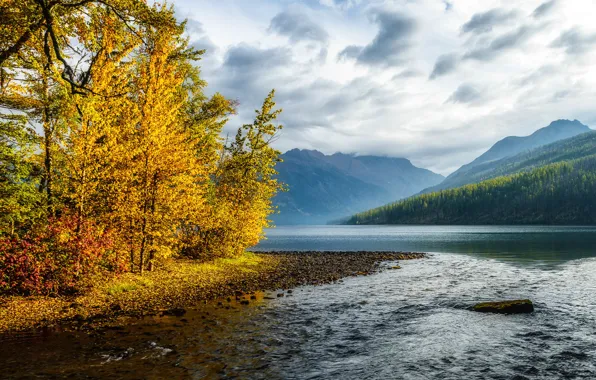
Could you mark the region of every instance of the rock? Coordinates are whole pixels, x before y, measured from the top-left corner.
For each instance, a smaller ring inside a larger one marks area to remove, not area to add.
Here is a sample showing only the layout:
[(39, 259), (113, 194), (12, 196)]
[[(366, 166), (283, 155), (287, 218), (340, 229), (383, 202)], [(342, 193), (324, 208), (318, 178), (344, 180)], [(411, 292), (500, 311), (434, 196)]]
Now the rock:
[(402, 268), (398, 265), (394, 266), (393, 266), (389, 269), (400, 269)]
[(534, 311), (533, 302), (527, 299), (522, 300), (515, 300), (495, 302), (486, 302), (477, 304), (473, 306), (472, 310), (478, 312), (484, 312), (504, 314), (511, 314), (530, 313)]
[(284, 297), (284, 293), (279, 293), (278, 292), (277, 297)]
[(174, 308), (167, 310), (162, 314), (173, 316), (180, 317), (186, 314), (186, 310), (182, 308)]
[(287, 291), (288, 294), (290, 294), (294, 292), (290, 289), (288, 290)]

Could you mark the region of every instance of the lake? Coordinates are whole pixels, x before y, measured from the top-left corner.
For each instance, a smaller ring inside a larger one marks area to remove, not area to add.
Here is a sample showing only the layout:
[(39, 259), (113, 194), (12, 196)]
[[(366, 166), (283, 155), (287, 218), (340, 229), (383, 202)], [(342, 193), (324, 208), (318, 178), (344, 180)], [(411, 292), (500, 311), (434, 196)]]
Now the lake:
[[(596, 227), (485, 226), (284, 226), (267, 232), (267, 238), (254, 250), (377, 250), (430, 252), (428, 259), (400, 262), (401, 270), (386, 271), (370, 276), (347, 278), (341, 283), (295, 289), (291, 297), (258, 301), (256, 305), (223, 312), (209, 305), (198, 307), (187, 315), (189, 322), (182, 325), (176, 318), (133, 322), (123, 330), (107, 331), (100, 337), (87, 337), (73, 333), (29, 334), (4, 343), (0, 371), (5, 376), (12, 377), (86, 375), (94, 377), (143, 378), (213, 378), (224, 377), (278, 379), (476, 379), (591, 379), (596, 378)], [(535, 302), (535, 313), (526, 315), (495, 315), (470, 312), (467, 308), (478, 301), (529, 298)], [(18, 354), (6, 354), (19, 349)]]

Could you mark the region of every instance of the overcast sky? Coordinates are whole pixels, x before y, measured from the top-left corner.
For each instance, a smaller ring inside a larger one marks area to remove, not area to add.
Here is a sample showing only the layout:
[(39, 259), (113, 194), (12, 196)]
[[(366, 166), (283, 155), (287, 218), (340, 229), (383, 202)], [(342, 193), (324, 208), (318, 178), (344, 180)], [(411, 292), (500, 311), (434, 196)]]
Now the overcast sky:
[(525, 0), (521, 1), (465, 0), (369, 0), (174, 0), (178, 16), (187, 19), (190, 38), (194, 46), (208, 50), (204, 60), (200, 62), (211, 93), (217, 91), (240, 102), (239, 115), (231, 120), (230, 130), (249, 120), (272, 88), (276, 88), (278, 104), (284, 111), (280, 120), (285, 129), (275, 144), (282, 152), (294, 148), (316, 149), (328, 154), (336, 152), (383, 155), (408, 158), (417, 165), (446, 175), (476, 157), (498, 140), (509, 135), (527, 135), (559, 118), (577, 119), (591, 126), (596, 125), (596, 3), (591, 0)]

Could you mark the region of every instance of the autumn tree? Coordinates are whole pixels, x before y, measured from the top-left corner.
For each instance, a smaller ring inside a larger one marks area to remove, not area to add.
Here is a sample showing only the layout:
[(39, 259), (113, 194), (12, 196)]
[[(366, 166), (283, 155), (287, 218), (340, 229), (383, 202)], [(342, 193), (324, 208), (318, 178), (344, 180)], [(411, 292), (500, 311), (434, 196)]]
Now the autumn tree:
[(193, 49), (185, 37), (185, 24), (177, 22), (171, 5), (150, 5), (140, 0), (0, 0), (0, 223), (0, 234), (16, 236), (23, 230), (26, 241), (4, 240), (14, 257), (20, 257), (23, 246), (32, 245), (27, 261), (40, 264), (57, 255), (66, 262), (89, 263), (85, 273), (91, 273), (97, 264), (104, 268), (121, 268), (123, 254), (128, 257), (130, 270), (142, 273), (162, 259), (182, 252), (200, 258), (237, 255), (258, 242), (269, 223), (268, 217), (274, 210), (271, 199), (282, 187), (275, 178), (275, 167), (280, 153), (271, 146), (280, 128), (275, 121), (281, 110), (276, 110), (272, 91), (257, 114), (254, 122), (241, 127), (232, 142), (222, 139), (222, 132), (229, 115), (235, 114), (237, 103), (218, 93), (210, 97), (204, 94), (206, 82), (202, 80), (197, 62), (204, 52)]
[(209, 189), (208, 215), (193, 230), (193, 243), (184, 248), (187, 255), (202, 257), (239, 255), (246, 249), (258, 243), (262, 236), (264, 228), (270, 226), (269, 215), (275, 211), (272, 202), (272, 197), (284, 187), (276, 178), (275, 164), (279, 161), (280, 152), (271, 146), (282, 126), (273, 123), (282, 110), (275, 110), (274, 91), (270, 91), (260, 110), (256, 110), (256, 116), (253, 123), (243, 125), (238, 131), (233, 142), (223, 148), (216, 171), (212, 176)]
[(147, 42), (141, 49), (135, 60), (135, 74), (132, 80), (133, 91), (131, 100), (133, 107), (128, 117), (136, 122), (126, 124), (120, 143), (127, 148), (115, 167), (115, 180), (120, 188), (114, 211), (114, 216), (127, 239), (131, 258), (141, 273), (147, 267), (151, 267), (156, 258), (169, 256), (175, 244), (174, 240), (176, 231), (183, 221), (193, 218), (202, 208), (206, 169), (199, 161), (195, 153), (196, 140), (200, 137), (190, 134), (183, 122), (182, 116), (189, 94), (184, 85), (195, 69), (187, 63), (197, 59), (201, 53), (188, 47), (187, 42), (183, 37), (183, 25), (146, 28), (144, 34)]

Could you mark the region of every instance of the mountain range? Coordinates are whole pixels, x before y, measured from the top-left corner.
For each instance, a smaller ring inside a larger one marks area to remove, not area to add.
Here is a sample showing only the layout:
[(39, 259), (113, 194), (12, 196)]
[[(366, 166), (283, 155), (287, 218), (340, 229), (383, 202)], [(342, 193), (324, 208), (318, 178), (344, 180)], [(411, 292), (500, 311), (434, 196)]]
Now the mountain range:
[(596, 132), (577, 121), (559, 120), (525, 138), (507, 138), (499, 142), (483, 155), (446, 178), (443, 183), (425, 190), (421, 194), (355, 215), (346, 222), (352, 224), (592, 224), (596, 222)]
[[(526, 137), (511, 136), (500, 140), (484, 153), (445, 178), (426, 169), (415, 167), (408, 159), (373, 156), (361, 156), (339, 153), (327, 155), (315, 150), (291, 150), (282, 155), (283, 162), (277, 164), (278, 178), (288, 186), (289, 191), (278, 194), (274, 201), (280, 212), (272, 217), (276, 224), (320, 224), (348, 220), (348, 215), (375, 215), (368, 218), (360, 218), (358, 222), (367, 223), (373, 221), (391, 224), (391, 218), (380, 219), (373, 211), (392, 209), (395, 220), (395, 210), (406, 204), (413, 213), (412, 222), (432, 223), (433, 218), (422, 212), (423, 217), (416, 212), (416, 194), (432, 194), (449, 189), (458, 189), (466, 185), (484, 183), (497, 178), (516, 175), (520, 173), (529, 173), (527, 178), (541, 178), (532, 171), (555, 164), (588, 157), (596, 153), (596, 133), (578, 120), (557, 120)], [(449, 193), (450, 204), (465, 205), (458, 197), (465, 193)], [(470, 216), (459, 219), (452, 215), (444, 220), (456, 223), (475, 219)], [(488, 193), (499, 187), (501, 182), (492, 181)], [(403, 218), (403, 213), (396, 220), (408, 224), (408, 218)], [(472, 187), (465, 190), (478, 194), (478, 188)], [(553, 187), (565, 186), (556, 181), (549, 184)], [(559, 167), (551, 167), (551, 172), (558, 173)], [(533, 188), (534, 196), (541, 192)], [(511, 185), (506, 191), (513, 191)], [(542, 220), (535, 215), (534, 220)], [(367, 213), (362, 211), (374, 209)], [(411, 197), (405, 201), (399, 201)]]
[(276, 224), (321, 224), (400, 199), (413, 195), (425, 188), (439, 184), (445, 177), (428, 170), (416, 167), (408, 159), (376, 156), (358, 156), (350, 154), (336, 153), (332, 155), (326, 155), (318, 151), (293, 149), (282, 155), (282, 161), (276, 167), (278, 174), (277, 178), (288, 186), (288, 191), (278, 194), (273, 201), (280, 212), (271, 217)]

